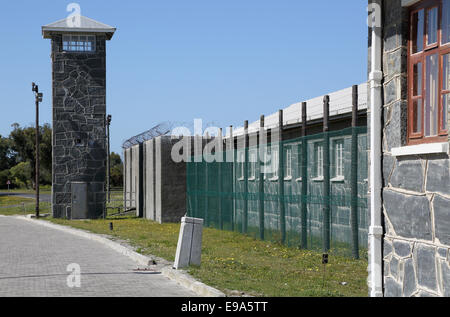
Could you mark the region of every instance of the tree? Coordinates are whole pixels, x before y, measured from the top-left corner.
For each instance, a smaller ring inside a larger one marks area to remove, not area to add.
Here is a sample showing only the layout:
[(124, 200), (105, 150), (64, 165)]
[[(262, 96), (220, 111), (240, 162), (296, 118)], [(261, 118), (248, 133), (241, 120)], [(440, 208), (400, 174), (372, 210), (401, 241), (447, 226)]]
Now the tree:
[[(36, 171), (35, 170), (36, 161), (35, 154), (35, 127), (22, 128), (18, 123), (12, 124), (13, 130), (10, 134), (10, 148), (15, 157), (15, 163), (29, 163), (31, 170), (30, 180), (34, 187)], [(43, 184), (51, 184), (51, 177), (52, 159), (52, 149), (51, 138), (52, 132), (49, 124), (46, 124), (39, 128), (40, 140), (40, 164), (42, 171), (42, 175), (45, 177), (41, 177)]]
[(112, 152), (110, 156), (111, 172), (110, 176), (111, 178), (111, 186), (114, 187), (122, 187), (123, 185), (123, 164), (120, 155), (113, 152)]
[(17, 187), (21, 188), (25, 187), (28, 189), (32, 182), (31, 181), (31, 167), (29, 162), (21, 162), (15, 166), (10, 169), (10, 174), (13, 180), (13, 184)]
[[(50, 174), (51, 175), (52, 165), (52, 130), (49, 124), (44, 124), (40, 129), (40, 134), (41, 138), (40, 143), (40, 160), (42, 169), (46, 172), (43, 173), (49, 172)], [(51, 177), (50, 175), (50, 177), (49, 181), (51, 185)]]
[(114, 152), (112, 152), (110, 156), (110, 163), (113, 168), (113, 166), (122, 165), (122, 161), (120, 155)]
[[(11, 180), (10, 170), (8, 169), (0, 171), (0, 187), (1, 189), (5, 189), (8, 188), (7, 182), (10, 180)], [(11, 184), (10, 188), (12, 188), (14, 186)]]
[(0, 135), (0, 171), (9, 170), (7, 169), (11, 168), (14, 164), (15, 159), (14, 154), (11, 150), (11, 144), (10, 140), (11, 139), (5, 138)]

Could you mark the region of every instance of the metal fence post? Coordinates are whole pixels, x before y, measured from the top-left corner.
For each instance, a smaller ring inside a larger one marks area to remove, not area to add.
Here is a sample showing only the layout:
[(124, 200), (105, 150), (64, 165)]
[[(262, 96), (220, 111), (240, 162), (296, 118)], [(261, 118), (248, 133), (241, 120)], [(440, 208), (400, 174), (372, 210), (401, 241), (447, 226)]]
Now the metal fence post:
[(307, 142), (306, 138), (307, 120), (307, 103), (303, 101), (302, 106), (302, 130), (301, 134), (302, 138), (301, 163), (301, 174), (302, 180), (301, 203), (301, 249), (307, 249), (307, 214), (307, 196), (308, 192), (307, 157)]
[(279, 135), (278, 139), (279, 145), (278, 154), (279, 152), (278, 159), (278, 172), (279, 180), (278, 178), (279, 192), (279, 196), (280, 218), (281, 244), (285, 244), (286, 240), (286, 217), (285, 213), (284, 180), (284, 157), (283, 134), (283, 110), (279, 110), (279, 122), (278, 126), (279, 130)]
[(134, 184), (135, 182), (133, 180), (134, 175), (133, 174), (133, 154), (132, 147), (130, 147), (129, 150), (129, 162), (128, 160), (129, 170), (130, 179), (129, 190), (130, 190), (129, 197), (129, 206), (128, 206), (131, 210), (134, 206), (133, 205), (134, 198), (133, 196), (134, 188)]
[(358, 109), (358, 86), (354, 85), (352, 93), (352, 133), (351, 156), (351, 215), (352, 249), (352, 255), (355, 259), (359, 259), (359, 239), (358, 235), (359, 231), (358, 226), (358, 182), (357, 178), (358, 164), (358, 138), (356, 129), (357, 125)]
[[(206, 227), (209, 227), (209, 180), (209, 167), (208, 162), (204, 159), (202, 159), (204, 167), (205, 167), (205, 213), (204, 217)], [(209, 135), (207, 132), (206, 137), (206, 144), (210, 143), (209, 142)]]
[(223, 130), (219, 128), (219, 137), (217, 142), (219, 148), (217, 149), (222, 160), (218, 162), (217, 161), (218, 167), (218, 191), (219, 207), (218, 205), (219, 211), (219, 227), (222, 231), (223, 229), (223, 205), (222, 207), (223, 201), (222, 197), (223, 187), (223, 174), (222, 176), (223, 160), (224, 155), (223, 146)]
[(124, 162), (123, 163), (123, 204), (124, 210), (126, 210), (128, 205), (127, 204), (127, 188), (128, 184), (127, 183), (127, 179), (126, 175), (128, 170), (127, 156), (126, 151), (127, 150), (123, 149)]
[(198, 217), (200, 214), (199, 206), (200, 192), (201, 194), (200, 187), (200, 172), (202, 168), (203, 156), (199, 153), (203, 143), (203, 137), (201, 137), (197, 135), (195, 135), (194, 140), (194, 155), (195, 177), (195, 194), (194, 213), (190, 216), (193, 217)]
[(231, 154), (226, 158), (231, 159), (230, 165), (231, 175), (230, 174), (231, 180), (231, 206), (232, 210), (231, 215), (231, 229), (234, 233), (235, 227), (235, 193), (236, 189), (235, 182), (235, 175), (234, 170), (236, 159), (236, 152), (234, 148), (235, 146), (234, 138), (233, 133), (233, 126), (230, 126), (230, 140), (229, 144), (230, 146), (229, 151), (231, 151)]
[(249, 150), (249, 143), (248, 128), (249, 122), (245, 120), (244, 127), (244, 160), (243, 165), (244, 163), (244, 200), (243, 221), (243, 233), (247, 233), (248, 227), (248, 172)]
[(327, 94), (324, 98), (324, 106), (323, 110), (324, 114), (323, 119), (324, 144), (323, 149), (323, 193), (324, 197), (323, 216), (323, 250), (326, 254), (330, 249), (330, 223), (331, 225), (330, 216), (330, 151), (329, 128), (329, 103), (330, 99)]
[(110, 136), (110, 128), (112, 117), (111, 115), (108, 115), (106, 120), (107, 132), (107, 170), (106, 168), (107, 176), (106, 180), (107, 182), (106, 188), (107, 190), (107, 202), (110, 203), (111, 199), (110, 195), (111, 187), (111, 183), (110, 185), (111, 179), (111, 157)]
[(260, 119), (259, 145), (258, 153), (259, 171), (259, 202), (258, 206), (259, 210), (258, 209), (259, 217), (259, 230), (260, 240), (264, 240), (265, 236), (264, 231), (265, 233), (264, 226), (264, 169), (265, 155), (264, 155), (267, 144), (266, 143), (267, 140), (264, 138), (265, 134), (264, 125), (265, 127), (265, 118), (263, 114)]

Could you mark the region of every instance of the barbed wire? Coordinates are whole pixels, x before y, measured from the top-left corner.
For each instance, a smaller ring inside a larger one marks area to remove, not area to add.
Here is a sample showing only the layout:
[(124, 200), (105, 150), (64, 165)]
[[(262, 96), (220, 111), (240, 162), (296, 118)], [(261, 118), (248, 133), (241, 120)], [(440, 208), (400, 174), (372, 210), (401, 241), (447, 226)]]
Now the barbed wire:
[(173, 126), (173, 124), (169, 122), (162, 122), (164, 123), (160, 123), (151, 129), (133, 137), (125, 141), (122, 146), (123, 149), (127, 149), (135, 145), (144, 143), (145, 141), (153, 139), (157, 137), (167, 135), (171, 133)]

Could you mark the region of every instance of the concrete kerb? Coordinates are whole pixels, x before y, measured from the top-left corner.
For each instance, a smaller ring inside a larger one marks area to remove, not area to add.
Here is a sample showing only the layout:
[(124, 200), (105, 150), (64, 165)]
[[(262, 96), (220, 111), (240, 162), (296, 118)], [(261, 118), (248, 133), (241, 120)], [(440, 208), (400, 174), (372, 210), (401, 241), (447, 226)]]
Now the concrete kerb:
[(200, 296), (205, 297), (226, 297), (226, 295), (220, 291), (195, 280), (192, 276), (188, 275), (185, 271), (181, 270), (176, 270), (170, 266), (167, 266), (163, 268), (162, 267), (161, 271), (163, 275), (175, 281), (181, 285), (189, 289), (194, 292)]
[(29, 216), (14, 216), (14, 218), (31, 222), (50, 228), (58, 230), (101, 243), (104, 245), (129, 258), (143, 266), (154, 266), (154, 261), (160, 264), (160, 271), (164, 276), (203, 297), (226, 297), (226, 295), (222, 292), (198, 281), (184, 271), (173, 269), (172, 264), (162, 258), (144, 256), (119, 243), (111, 240), (103, 236), (85, 231), (51, 223), (47, 221), (34, 219)]

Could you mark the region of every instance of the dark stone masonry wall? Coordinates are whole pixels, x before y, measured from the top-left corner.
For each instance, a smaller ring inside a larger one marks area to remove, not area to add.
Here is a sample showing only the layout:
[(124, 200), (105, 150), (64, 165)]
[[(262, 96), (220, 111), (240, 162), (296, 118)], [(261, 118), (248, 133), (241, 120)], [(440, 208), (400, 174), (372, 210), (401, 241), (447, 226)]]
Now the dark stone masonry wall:
[(87, 218), (97, 218), (101, 217), (105, 208), (105, 198), (106, 158), (107, 160), (105, 133), (106, 95), (106, 71), (105, 36), (97, 36), (95, 53), (70, 53), (62, 51), (62, 35), (53, 35), (52, 40), (53, 110), (53, 217), (72, 219), (72, 182), (80, 182), (87, 183), (88, 203)]
[(399, 157), (392, 156), (392, 148), (406, 146), (407, 120), (407, 44), (409, 16), (408, 8), (402, 8), (400, 0), (383, 0), (383, 28), (384, 46), (383, 51), (384, 95), (383, 118), (384, 122), (383, 137), (383, 210), (385, 231), (384, 244), (384, 280), (385, 296), (450, 296), (450, 162), (448, 154), (440, 154)]

